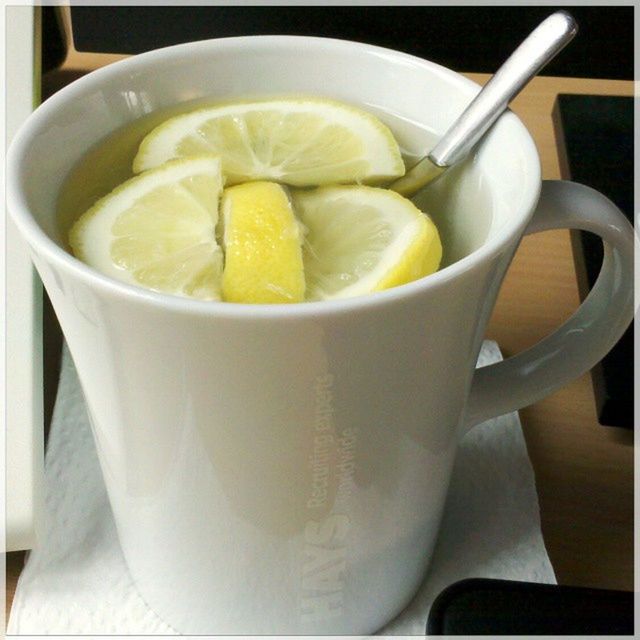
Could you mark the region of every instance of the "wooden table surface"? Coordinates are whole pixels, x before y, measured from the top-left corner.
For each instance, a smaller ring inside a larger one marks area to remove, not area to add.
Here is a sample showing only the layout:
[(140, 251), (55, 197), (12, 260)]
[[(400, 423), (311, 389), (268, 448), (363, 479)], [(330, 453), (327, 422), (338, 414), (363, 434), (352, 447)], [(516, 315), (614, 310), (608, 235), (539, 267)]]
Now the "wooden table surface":
[[(544, 400), (522, 410), (520, 414), (529, 453), (535, 473), (540, 505), (543, 537), (559, 583), (563, 584), (627, 590), (633, 590), (633, 434), (624, 430), (598, 425), (590, 375), (585, 375)], [(569, 231), (550, 231), (525, 238), (507, 275), (486, 336), (497, 340), (507, 357), (532, 345), (569, 317), (579, 304)], [(552, 119), (554, 103), (558, 93), (633, 95), (633, 82), (566, 78), (537, 77), (512, 104), (512, 108), (528, 128), (536, 142), (542, 161), (543, 179), (553, 179), (562, 177)], [(72, 51), (55, 83), (76, 77), (86, 68), (97, 67), (120, 57), (95, 54), (78, 54)], [(11, 605), (24, 554), (15, 552), (7, 557), (7, 612)], [(467, 74), (476, 81), (483, 84), (490, 77), (485, 74)]]

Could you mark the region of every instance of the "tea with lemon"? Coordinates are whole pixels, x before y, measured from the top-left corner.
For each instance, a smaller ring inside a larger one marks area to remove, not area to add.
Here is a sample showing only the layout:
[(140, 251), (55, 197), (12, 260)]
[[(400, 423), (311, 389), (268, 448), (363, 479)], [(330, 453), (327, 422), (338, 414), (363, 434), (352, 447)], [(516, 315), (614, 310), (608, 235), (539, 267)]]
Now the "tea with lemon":
[(75, 255), (101, 272), (122, 281), (166, 293), (202, 299), (246, 303), (279, 303), (337, 299), (367, 294), (421, 278), (468, 253), (483, 241), (491, 221), (491, 205), (486, 187), (472, 166), (447, 176), (409, 200), (385, 188), (434, 143), (436, 136), (422, 127), (390, 114), (314, 97), (284, 97), (219, 104), (200, 101), (147, 115), (113, 133), (87, 153), (67, 178), (58, 200), (58, 219), (64, 232), (70, 229), (70, 245)]

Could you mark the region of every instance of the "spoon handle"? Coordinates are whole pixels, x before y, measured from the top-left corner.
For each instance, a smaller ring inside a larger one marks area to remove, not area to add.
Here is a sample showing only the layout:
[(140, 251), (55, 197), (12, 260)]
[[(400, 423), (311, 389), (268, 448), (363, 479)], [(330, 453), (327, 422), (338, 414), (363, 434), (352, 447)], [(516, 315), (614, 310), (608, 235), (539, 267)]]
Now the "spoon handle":
[(558, 11), (547, 18), (525, 39), (480, 91), (462, 114), (447, 131), (427, 156), (438, 167), (445, 168), (453, 165), (462, 160), (486, 131), (506, 108), (508, 104), (530, 80), (561, 50), (570, 42), (577, 32), (577, 25), (572, 16), (564, 11)]

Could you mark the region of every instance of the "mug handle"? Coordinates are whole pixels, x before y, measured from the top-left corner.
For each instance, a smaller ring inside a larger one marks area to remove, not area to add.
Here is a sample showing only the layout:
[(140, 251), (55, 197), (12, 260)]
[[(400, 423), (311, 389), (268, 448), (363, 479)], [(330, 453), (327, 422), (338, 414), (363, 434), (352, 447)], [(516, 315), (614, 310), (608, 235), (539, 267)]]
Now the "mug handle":
[(568, 181), (544, 181), (537, 207), (524, 234), (564, 228), (585, 230), (599, 235), (604, 242), (604, 260), (597, 280), (589, 294), (574, 314), (554, 332), (532, 347), (517, 355), (476, 370), (472, 382), (464, 420), (464, 430), (493, 417), (514, 411), (537, 401), (591, 369), (615, 344), (633, 319), (634, 245), (634, 230), (622, 213), (606, 196), (589, 187)]

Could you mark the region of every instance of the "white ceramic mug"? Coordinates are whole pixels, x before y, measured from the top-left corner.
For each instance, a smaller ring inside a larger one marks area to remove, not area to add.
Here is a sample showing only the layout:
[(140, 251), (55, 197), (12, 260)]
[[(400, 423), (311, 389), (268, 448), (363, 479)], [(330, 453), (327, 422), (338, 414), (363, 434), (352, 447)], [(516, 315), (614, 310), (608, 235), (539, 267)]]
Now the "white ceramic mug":
[[(570, 182), (541, 182), (538, 154), (529, 135), (514, 113), (506, 113), (478, 149), (473, 160), (416, 198), (442, 226), (448, 265), (425, 279), (373, 295), (331, 302), (257, 306), (197, 301), (162, 295), (103, 277), (68, 254), (53, 215), (62, 179), (88, 148), (109, 133), (148, 112), (193, 98), (302, 93), (325, 95), (369, 108), (391, 123), (405, 149), (419, 155), (430, 144), (421, 126), (441, 134), (478, 90), (478, 86), (452, 71), (415, 57), (367, 45), (325, 39), (271, 36), (234, 38), (191, 43), (143, 54), (89, 74), (48, 99), (29, 119), (13, 141), (7, 160), (8, 207), (28, 244), (59, 319), (81, 380), (104, 476), (126, 561), (144, 599), (163, 619), (181, 633), (362, 634), (374, 632), (402, 610), (425, 577), (437, 532), (457, 444), (468, 426), (535, 401), (589, 369), (611, 348), (632, 319), (632, 229), (618, 209), (598, 192)], [(605, 259), (597, 284), (575, 315), (553, 334), (525, 353), (474, 372), (477, 355), (502, 279), (523, 234), (554, 228), (581, 228), (600, 234), (605, 243)]]

